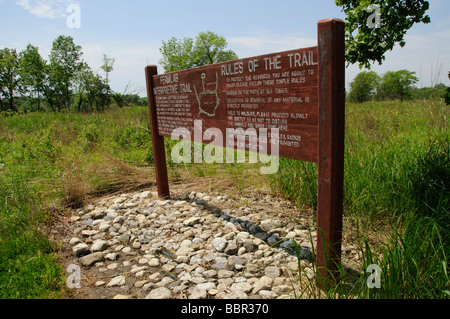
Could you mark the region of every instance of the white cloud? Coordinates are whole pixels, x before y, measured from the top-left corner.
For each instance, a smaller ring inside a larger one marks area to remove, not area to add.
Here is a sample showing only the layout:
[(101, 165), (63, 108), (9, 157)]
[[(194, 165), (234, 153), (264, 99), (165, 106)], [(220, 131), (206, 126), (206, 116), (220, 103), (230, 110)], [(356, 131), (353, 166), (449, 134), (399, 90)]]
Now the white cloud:
[(78, 2), (70, 0), (19, 0), (15, 3), (20, 6), (27, 11), (36, 16), (40, 18), (53, 19), (63, 18), (67, 16), (66, 10), (69, 5)]

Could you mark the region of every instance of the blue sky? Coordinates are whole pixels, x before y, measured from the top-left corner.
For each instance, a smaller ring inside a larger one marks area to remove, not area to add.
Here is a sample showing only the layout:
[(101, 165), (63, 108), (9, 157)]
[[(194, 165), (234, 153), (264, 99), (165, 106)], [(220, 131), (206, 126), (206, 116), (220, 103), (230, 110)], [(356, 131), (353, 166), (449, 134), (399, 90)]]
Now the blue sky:
[[(226, 38), (230, 48), (241, 58), (317, 45), (317, 21), (331, 17), (345, 19), (345, 16), (332, 0), (269, 0), (184, 1), (172, 0), (149, 1), (133, 0), (90, 0), (0, 0), (0, 48), (7, 47), (22, 50), (30, 43), (39, 47), (41, 55), (47, 60), (54, 39), (60, 34), (72, 36), (76, 44), (83, 46), (83, 57), (95, 71), (100, 72), (103, 54), (116, 59), (114, 70), (110, 77), (112, 89), (121, 93), (129, 83), (129, 90), (145, 96), (145, 84), (144, 69), (147, 64), (157, 64), (161, 57), (159, 51), (162, 41), (172, 38), (194, 37), (200, 32), (209, 30)], [(406, 48), (397, 47), (386, 55), (386, 60), (382, 66), (374, 65), (372, 69), (380, 74), (390, 70), (406, 69), (415, 71), (420, 80), (418, 86), (427, 86), (441, 82), (450, 85), (447, 75), (450, 66), (450, 0), (430, 0), (430, 9), (428, 13), (432, 21), (429, 25), (415, 25), (406, 36)], [(80, 7), (81, 28), (69, 28), (66, 21), (71, 12), (66, 12), (70, 4), (76, 4)], [(354, 65), (347, 68), (346, 76), (348, 84), (360, 70)]]

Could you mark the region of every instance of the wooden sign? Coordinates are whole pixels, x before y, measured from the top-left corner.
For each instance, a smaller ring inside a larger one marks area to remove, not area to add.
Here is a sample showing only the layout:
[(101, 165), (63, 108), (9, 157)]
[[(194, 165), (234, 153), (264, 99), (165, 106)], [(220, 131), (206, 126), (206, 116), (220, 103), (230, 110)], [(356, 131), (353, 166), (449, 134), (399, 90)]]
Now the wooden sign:
[[(336, 19), (329, 19), (318, 22), (318, 46), (276, 53), (200, 67), (162, 75), (158, 75), (156, 66), (146, 67), (147, 87), (157, 183), (159, 195), (165, 197), (170, 196), (163, 136), (171, 137), (174, 131), (181, 128), (188, 132), (192, 141), (197, 141), (196, 127), (200, 126), (200, 139), (204, 132), (212, 128), (222, 132), (210, 143), (269, 154), (270, 144), (275, 143), (279, 148), (279, 156), (318, 163), (318, 205), (317, 220), (318, 232), (316, 262), (323, 285), (335, 280), (341, 253), (344, 148), (345, 111), (345, 63), (344, 22)], [(235, 143), (235, 134), (227, 133), (243, 130), (248, 136), (244, 143)], [(258, 141), (267, 138), (271, 143), (251, 143), (252, 139)]]
[[(317, 162), (318, 139), (318, 48), (313, 47), (217, 64), (153, 77), (153, 92), (155, 99), (158, 135), (170, 137), (174, 130), (181, 127), (191, 130), (191, 136), (194, 141), (194, 121), (202, 121), (202, 133), (210, 128), (218, 128), (224, 133), (222, 138), (227, 139), (226, 129), (254, 130), (257, 135), (260, 129), (279, 128), (279, 156), (314, 162)], [(216, 141), (225, 146), (227, 141)]]

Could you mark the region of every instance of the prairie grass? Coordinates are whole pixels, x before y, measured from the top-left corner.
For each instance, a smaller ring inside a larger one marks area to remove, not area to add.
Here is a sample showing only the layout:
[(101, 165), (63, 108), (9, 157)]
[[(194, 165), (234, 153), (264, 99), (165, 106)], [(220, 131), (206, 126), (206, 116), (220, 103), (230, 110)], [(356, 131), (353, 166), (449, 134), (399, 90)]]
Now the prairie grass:
[[(450, 176), (448, 115), (450, 109), (441, 101), (394, 102), (347, 104), (346, 115), (345, 180), (344, 189), (344, 225), (359, 246), (361, 258), (358, 279), (350, 282), (345, 279), (341, 284), (320, 292), (314, 284), (304, 286), (310, 296), (321, 298), (449, 298), (448, 257), (450, 253), (449, 180)], [(0, 298), (25, 298), (60, 297), (63, 290), (65, 275), (53, 254), (53, 247), (45, 235), (45, 225), (50, 217), (46, 212), (49, 207), (61, 211), (68, 207), (81, 207), (89, 197), (137, 189), (154, 184), (153, 157), (147, 107), (130, 107), (97, 114), (32, 113), (0, 119)], [(174, 164), (169, 153), (176, 142), (166, 138), (166, 152), (170, 178), (175, 182), (189, 180), (189, 176), (202, 177), (208, 187), (220, 189), (222, 185), (234, 185), (236, 193), (245, 193), (250, 187), (267, 188), (289, 199), (299, 208), (315, 209), (317, 205), (317, 164), (281, 159), (278, 174), (268, 177), (259, 173), (260, 164)], [(366, 268), (371, 264), (377, 264), (381, 269), (381, 289), (368, 289)], [(346, 269), (342, 267), (342, 276), (346, 275)]]
[[(355, 214), (368, 220), (376, 220), (378, 216), (395, 216), (405, 211), (422, 211), (425, 202), (432, 207), (437, 203), (436, 198), (439, 194), (438, 188), (442, 188), (444, 198), (448, 197), (449, 179), (448, 157), (450, 136), (447, 120), (450, 110), (442, 101), (400, 103), (396, 102), (375, 102), (348, 105), (346, 112), (346, 136), (344, 177), (344, 207), (347, 214)], [(285, 159), (280, 159), (280, 172), (272, 178), (274, 189), (292, 200), (300, 207), (304, 206), (316, 208), (317, 204), (317, 164)], [(422, 193), (432, 182), (434, 186), (424, 198)]]
[[(344, 220), (358, 225), (356, 234), (352, 234), (358, 244), (362, 259), (360, 266), (361, 279), (349, 289), (349, 285), (344, 283), (328, 289), (326, 298), (449, 298), (450, 283), (448, 275), (448, 257), (450, 253), (450, 134), (448, 123), (449, 108), (441, 101), (413, 102), (375, 102), (347, 105), (344, 186)], [(304, 163), (281, 158), (280, 174), (272, 176), (274, 190), (289, 198), (300, 207), (317, 207), (317, 164)], [(374, 263), (381, 268), (381, 289), (368, 289), (366, 268)], [(346, 271), (342, 266), (341, 274), (343, 279)], [(381, 244), (372, 244), (377, 236), (376, 242)], [(316, 291), (316, 296), (324, 296)], [(309, 285), (310, 292), (314, 289)]]
[(81, 207), (89, 196), (135, 189), (152, 182), (153, 171), (148, 167), (151, 152), (150, 135), (146, 129), (146, 110), (142, 108), (131, 108), (112, 111), (107, 114), (72, 114), (34, 113), (0, 119), (0, 298), (58, 298), (64, 296), (65, 274), (53, 252), (55, 248), (48, 238), (45, 225), (49, 220), (48, 210), (62, 211), (67, 207)]
[[(403, 216), (393, 225), (391, 230), (388, 234), (388, 239), (379, 246), (372, 245), (369, 236), (361, 236), (357, 241), (362, 258), (358, 265), (356, 275), (353, 267), (349, 268), (340, 264), (335, 277), (336, 281), (323, 289), (318, 286), (316, 281), (317, 275), (313, 277), (302, 268), (299, 262), (298, 273), (298, 281), (301, 282), (298, 297), (339, 299), (450, 299), (450, 278), (448, 274), (449, 251), (448, 246), (448, 229), (444, 229), (434, 219), (427, 217), (418, 218), (411, 216)], [(294, 242), (293, 246), (299, 257), (300, 253), (298, 244)], [(375, 276), (374, 266), (379, 268), (379, 273)], [(313, 271), (316, 275), (317, 271), (313, 263)]]
[[(148, 109), (144, 107), (118, 108), (100, 114), (46, 113), (32, 113), (0, 118), (0, 298), (41, 298), (61, 295), (64, 291), (64, 270), (60, 268), (57, 260), (53, 253), (53, 247), (47, 238), (45, 231), (49, 218), (48, 210), (62, 212), (69, 207), (75, 208), (83, 206), (89, 198), (118, 192), (123, 193), (154, 185), (153, 155), (148, 114)], [(167, 158), (171, 179), (192, 176), (209, 178), (223, 175), (237, 183), (237, 188), (244, 192), (247, 185), (252, 184), (245, 176), (244, 171), (252, 172), (256, 167), (243, 164), (229, 165), (208, 165), (200, 164), (181, 166), (174, 165), (170, 155), (171, 149), (176, 142), (166, 138)]]
[(26, 178), (16, 171), (5, 176), (0, 176), (0, 295), (0, 299), (13, 298), (27, 299), (36, 298), (57, 298), (62, 296), (64, 274), (53, 254), (53, 245), (37, 225), (46, 221), (48, 216), (39, 204), (39, 196), (34, 188), (27, 185)]

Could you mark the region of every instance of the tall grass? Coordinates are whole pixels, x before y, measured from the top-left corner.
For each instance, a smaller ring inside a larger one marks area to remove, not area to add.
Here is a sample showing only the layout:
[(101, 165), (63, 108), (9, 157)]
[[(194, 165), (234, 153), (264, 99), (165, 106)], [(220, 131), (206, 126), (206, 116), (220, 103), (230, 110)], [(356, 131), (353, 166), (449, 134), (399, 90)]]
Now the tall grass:
[[(448, 274), (448, 257), (450, 253), (450, 213), (449, 209), (450, 189), (450, 133), (447, 120), (450, 110), (442, 101), (404, 103), (394, 102), (355, 104), (347, 105), (344, 186), (344, 209), (346, 218), (350, 218), (363, 226), (364, 232), (355, 235), (359, 243), (362, 260), (360, 272), (362, 280), (348, 293), (342, 284), (327, 290), (327, 297), (357, 296), (363, 298), (449, 298), (450, 285)], [(274, 188), (299, 205), (317, 208), (317, 165), (282, 159), (279, 174), (272, 177)], [(382, 271), (381, 289), (368, 289), (365, 280), (367, 267), (371, 264), (378, 264)], [(389, 237), (377, 246), (370, 238), (387, 229)]]
[(128, 108), (112, 111), (106, 114), (60, 114), (34, 113), (0, 119), (0, 298), (50, 298), (63, 296), (65, 271), (61, 269), (55, 256), (53, 245), (48, 239), (44, 230), (49, 217), (46, 211), (50, 208), (60, 212), (68, 206), (81, 206), (90, 194), (99, 194), (134, 188), (151, 181), (151, 169), (141, 168), (150, 164), (147, 160), (151, 157), (151, 141), (148, 129), (148, 111), (144, 108)]
[[(324, 289), (316, 285), (317, 270), (313, 264), (314, 278), (300, 267), (300, 248), (296, 242), (293, 246), (299, 257), (298, 279), (300, 283), (297, 298), (362, 299), (439, 299), (450, 298), (450, 279), (448, 273), (449, 251), (445, 236), (446, 230), (434, 220), (428, 217), (416, 218), (412, 216), (402, 216), (394, 226), (386, 242), (382, 243), (381, 247), (375, 247), (370, 243), (370, 239), (366, 237), (358, 240), (362, 257), (357, 274), (340, 264), (335, 278), (337, 282), (332, 282)], [(380, 272), (377, 278), (371, 267), (377, 266)]]
[(152, 161), (151, 139), (148, 126), (148, 111), (144, 108), (127, 108), (111, 111), (106, 114), (59, 114), (35, 113), (7, 118), (0, 118), (0, 162), (7, 167), (13, 167), (21, 170), (30, 181), (46, 191), (44, 198), (48, 204), (55, 206), (64, 206), (72, 201), (74, 205), (81, 204), (80, 200), (88, 193), (98, 193), (112, 191), (119, 188), (122, 183), (133, 183), (133, 178), (136, 184), (144, 182), (139, 167), (147, 167)]
[[(407, 103), (394, 102), (351, 104), (347, 106), (347, 116), (344, 176), (344, 207), (347, 214), (355, 214), (368, 220), (374, 220), (378, 217), (399, 215), (406, 211), (421, 212), (424, 207), (423, 202), (432, 207), (437, 203), (436, 198), (439, 194), (438, 188), (444, 188), (444, 198), (448, 197), (449, 173), (448, 163), (449, 133), (447, 121), (449, 110), (444, 103), (434, 101), (426, 103), (413, 102)], [(273, 177), (274, 189), (292, 199), (299, 207), (306, 206), (315, 208), (317, 204), (317, 164), (301, 162), (288, 159), (281, 159), (279, 173)]]
[(380, 289), (369, 289), (366, 285), (363, 296), (370, 298), (385, 298), (420, 299), (449, 298), (450, 283), (447, 271), (448, 265), (449, 248), (445, 238), (448, 231), (433, 219), (428, 217), (413, 218), (409, 217), (400, 227), (395, 227), (388, 241), (381, 250), (381, 254), (376, 254), (366, 241), (364, 249), (364, 266), (375, 264), (381, 268)]
[(40, 298), (54, 298), (62, 296), (64, 273), (53, 254), (53, 245), (39, 229), (37, 225), (45, 221), (46, 215), (40, 206), (38, 194), (31, 188), (27, 184), (26, 178), (17, 172), (10, 172), (7, 177), (0, 175), (0, 298), (18, 298), (23, 299)]

